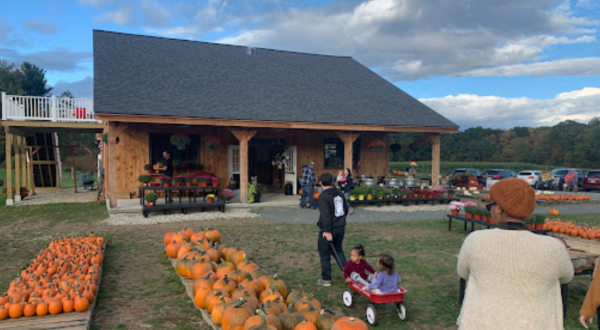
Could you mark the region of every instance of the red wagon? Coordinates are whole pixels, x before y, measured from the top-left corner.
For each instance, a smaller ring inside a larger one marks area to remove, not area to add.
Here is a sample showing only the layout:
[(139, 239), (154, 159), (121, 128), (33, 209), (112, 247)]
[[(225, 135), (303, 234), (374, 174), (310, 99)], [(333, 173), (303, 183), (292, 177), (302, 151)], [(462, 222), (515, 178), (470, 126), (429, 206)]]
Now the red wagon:
[(354, 306), (354, 299), (359, 295), (361, 295), (369, 300), (373, 304), (368, 304), (366, 310), (367, 322), (373, 326), (377, 325), (377, 314), (376, 309), (377, 305), (391, 303), (395, 303), (398, 315), (401, 320), (407, 320), (408, 316), (406, 308), (404, 304), (404, 294), (408, 291), (400, 286), (399, 288), (399, 292), (391, 293), (375, 293), (369, 290), (363, 285), (353, 281), (352, 281), (347, 284), (350, 289), (346, 289), (343, 293), (343, 302), (346, 307), (351, 308)]

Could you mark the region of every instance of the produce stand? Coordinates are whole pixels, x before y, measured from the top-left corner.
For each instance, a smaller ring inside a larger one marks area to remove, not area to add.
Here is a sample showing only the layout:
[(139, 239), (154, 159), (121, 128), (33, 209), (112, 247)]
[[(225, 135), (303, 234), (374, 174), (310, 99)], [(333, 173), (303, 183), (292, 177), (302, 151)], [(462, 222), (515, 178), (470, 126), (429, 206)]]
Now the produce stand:
[[(171, 186), (169, 187), (153, 186), (151, 187), (139, 187), (140, 204), (142, 205), (142, 214), (147, 218), (149, 212), (163, 211), (165, 215), (167, 210), (178, 209), (183, 213), (187, 215), (188, 209), (193, 208), (200, 209), (204, 212), (207, 207), (217, 207), (221, 212), (225, 212), (225, 202), (220, 201), (218, 198), (220, 190), (220, 187), (180, 186), (182, 187)], [(147, 191), (165, 191), (164, 204), (156, 204), (153, 206), (147, 206), (144, 200)], [(209, 204), (206, 199), (206, 194), (203, 194), (201, 201), (198, 199), (197, 192), (209, 192), (215, 194), (215, 200)], [(172, 201), (173, 191), (178, 192), (178, 202)], [(185, 200), (184, 193), (187, 193), (187, 201)]]
[(360, 200), (356, 199), (354, 200), (348, 200), (351, 206), (362, 205), (376, 205), (379, 207), (382, 205), (401, 204), (404, 206), (408, 206), (412, 204), (419, 205), (420, 203), (427, 204), (429, 203), (433, 205), (438, 204), (446, 204), (452, 201), (460, 201), (460, 198), (455, 197), (451, 198), (445, 197), (438, 197), (434, 198), (402, 198), (376, 199), (366, 200), (368, 199)]
[[(7, 329), (36, 330), (42, 329), (47, 330), (61, 329), (78, 330), (89, 330), (95, 305), (97, 301), (98, 294), (96, 294), (94, 300), (90, 305), (87, 311), (80, 313), (79, 312), (63, 313), (56, 315), (51, 315), (26, 317), (22, 317), (15, 319), (0, 320), (0, 329)], [(99, 270), (98, 291), (99, 292), (102, 279), (102, 274), (103, 264)], [(105, 256), (106, 244), (105, 242), (102, 252), (102, 256)]]

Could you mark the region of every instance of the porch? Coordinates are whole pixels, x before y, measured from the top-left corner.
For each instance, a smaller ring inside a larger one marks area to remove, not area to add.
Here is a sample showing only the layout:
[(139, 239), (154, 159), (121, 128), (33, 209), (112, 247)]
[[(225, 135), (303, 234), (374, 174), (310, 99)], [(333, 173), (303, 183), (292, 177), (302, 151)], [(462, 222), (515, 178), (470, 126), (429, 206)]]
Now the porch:
[(88, 123), (97, 124), (101, 123), (95, 117), (93, 99), (88, 99), (78, 98), (74, 99), (70, 98), (62, 98), (54, 96), (47, 97), (9, 95), (2, 91), (2, 121), (43, 121), (73, 123)]

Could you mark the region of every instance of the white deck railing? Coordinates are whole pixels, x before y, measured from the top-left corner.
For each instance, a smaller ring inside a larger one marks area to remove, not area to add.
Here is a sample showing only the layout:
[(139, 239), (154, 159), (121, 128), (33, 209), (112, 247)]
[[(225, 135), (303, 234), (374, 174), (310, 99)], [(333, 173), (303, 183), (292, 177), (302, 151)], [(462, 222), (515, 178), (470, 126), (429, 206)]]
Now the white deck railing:
[(95, 118), (92, 99), (80, 99), (62, 98), (54, 96), (50, 97), (23, 96), (7, 95), (2, 91), (2, 120), (31, 121), (73, 122), (100, 123)]

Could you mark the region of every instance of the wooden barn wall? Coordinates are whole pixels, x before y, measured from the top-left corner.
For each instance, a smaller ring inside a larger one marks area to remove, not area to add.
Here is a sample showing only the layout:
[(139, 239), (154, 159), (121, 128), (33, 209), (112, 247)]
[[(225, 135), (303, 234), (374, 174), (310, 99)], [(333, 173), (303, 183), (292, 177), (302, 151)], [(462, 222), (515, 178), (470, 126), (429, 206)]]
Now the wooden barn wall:
[[(228, 145), (238, 145), (237, 140), (226, 127), (193, 126), (189, 127), (178, 127), (170, 125), (117, 123), (115, 132), (110, 135), (120, 138), (117, 149), (118, 198), (129, 198), (129, 192), (136, 192), (139, 185), (138, 176), (145, 173), (143, 166), (149, 162), (149, 133), (178, 132), (190, 134), (198, 134), (203, 138), (207, 135), (213, 135), (219, 138), (222, 142), (221, 146), (213, 150), (206, 149), (203, 140), (200, 144), (200, 163), (204, 166), (204, 170), (211, 172), (221, 179), (221, 188), (228, 186)], [(311, 161), (315, 161), (315, 172), (317, 177), (326, 170), (336, 176), (339, 169), (324, 168), (324, 156), (323, 143), (325, 138), (339, 138), (334, 131), (313, 131), (295, 130), (277, 131), (269, 129), (259, 129), (254, 138), (262, 138), (285, 139), (286, 145), (291, 146), (297, 146), (298, 153), (297, 158), (298, 171)], [(368, 144), (376, 139), (383, 140), (387, 145), (389, 141), (389, 133), (362, 133), (360, 137), (361, 143), (360, 170), (353, 169), (353, 175), (363, 174), (376, 176), (387, 175), (389, 171), (389, 148), (385, 147), (378, 154), (368, 148)]]

